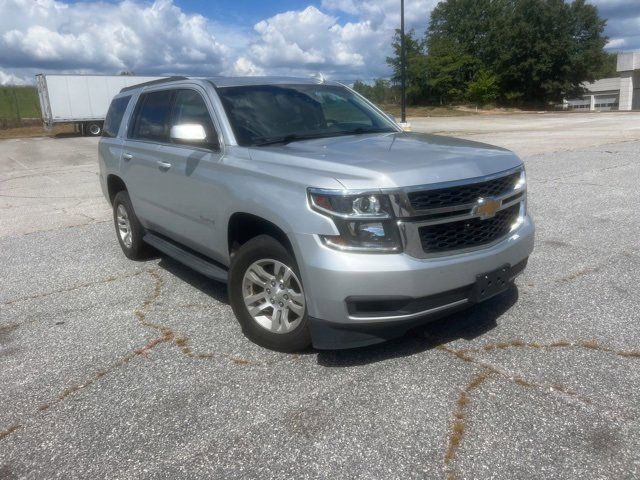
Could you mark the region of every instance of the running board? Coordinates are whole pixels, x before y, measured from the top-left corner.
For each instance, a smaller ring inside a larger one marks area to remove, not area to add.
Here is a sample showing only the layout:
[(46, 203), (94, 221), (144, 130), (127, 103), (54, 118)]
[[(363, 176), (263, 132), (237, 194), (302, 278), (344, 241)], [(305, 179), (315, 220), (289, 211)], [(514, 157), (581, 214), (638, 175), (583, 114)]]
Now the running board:
[(148, 244), (183, 264), (189, 267), (205, 276), (214, 280), (226, 283), (228, 280), (228, 272), (224, 269), (212, 262), (196, 254), (190, 252), (175, 243), (164, 239), (152, 233), (148, 233), (144, 235), (143, 240)]

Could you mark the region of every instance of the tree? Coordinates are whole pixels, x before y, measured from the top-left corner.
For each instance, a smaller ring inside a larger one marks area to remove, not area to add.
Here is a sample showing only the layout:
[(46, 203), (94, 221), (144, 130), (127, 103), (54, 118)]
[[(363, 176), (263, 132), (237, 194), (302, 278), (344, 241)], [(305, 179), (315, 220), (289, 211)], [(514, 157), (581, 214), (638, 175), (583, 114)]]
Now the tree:
[[(412, 30), (405, 34), (406, 76), (406, 91), (408, 103), (412, 104), (424, 102), (429, 97), (427, 77), (427, 68), (425, 52), (425, 43), (423, 39), (416, 38), (416, 33)], [(397, 29), (392, 43), (393, 51), (393, 56), (387, 58), (387, 63), (392, 67), (393, 71), (392, 82), (399, 86), (401, 79), (401, 63), (400, 59), (401, 47), (401, 41), (400, 30)]]
[(359, 80), (356, 80), (353, 85), (354, 90), (373, 102), (382, 105), (387, 104), (398, 103), (399, 99), (399, 96), (396, 91), (397, 89), (391, 86), (390, 81), (379, 78), (374, 80), (373, 85), (369, 85)]
[[(448, 101), (465, 92), (469, 94), (470, 83), (478, 80), (480, 72), (486, 72), (481, 79), (486, 82), (488, 73), (494, 76), (499, 92), (498, 98), (503, 101), (536, 104), (557, 101), (566, 95), (573, 95), (581, 91), (583, 82), (594, 80), (608, 60), (603, 49), (607, 40), (603, 33), (605, 22), (598, 15), (597, 8), (581, 0), (575, 0), (568, 3), (563, 0), (444, 0), (433, 9), (425, 43), (426, 48), (428, 81), (429, 86)], [(475, 92), (479, 85), (474, 85)]]
[(373, 101), (372, 96), (371, 87), (360, 80), (356, 80), (352, 86), (353, 90), (354, 90), (363, 96)]
[(481, 107), (496, 100), (499, 92), (498, 79), (496, 75), (490, 72), (484, 70), (479, 72), (473, 80), (468, 84), (467, 91), (467, 98)]
[(605, 58), (602, 64), (600, 70), (599, 68), (595, 75), (595, 78), (598, 79), (617, 76), (617, 53), (609, 52), (605, 52)]
[(439, 38), (430, 40), (429, 53), (426, 57), (426, 80), (431, 98), (441, 104), (462, 100), (469, 81), (472, 78), (476, 63), (473, 57), (464, 51), (454, 42), (446, 38)]

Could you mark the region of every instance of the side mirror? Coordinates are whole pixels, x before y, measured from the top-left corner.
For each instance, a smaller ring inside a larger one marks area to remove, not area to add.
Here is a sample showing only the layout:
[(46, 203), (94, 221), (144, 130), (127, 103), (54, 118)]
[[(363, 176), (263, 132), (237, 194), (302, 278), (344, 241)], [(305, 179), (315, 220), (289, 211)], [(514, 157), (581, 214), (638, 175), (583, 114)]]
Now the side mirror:
[(207, 135), (203, 126), (199, 124), (179, 124), (171, 127), (170, 134), (170, 139), (176, 143), (196, 146), (200, 146), (206, 148), (216, 149), (219, 147), (217, 138), (213, 139), (213, 141), (207, 139)]

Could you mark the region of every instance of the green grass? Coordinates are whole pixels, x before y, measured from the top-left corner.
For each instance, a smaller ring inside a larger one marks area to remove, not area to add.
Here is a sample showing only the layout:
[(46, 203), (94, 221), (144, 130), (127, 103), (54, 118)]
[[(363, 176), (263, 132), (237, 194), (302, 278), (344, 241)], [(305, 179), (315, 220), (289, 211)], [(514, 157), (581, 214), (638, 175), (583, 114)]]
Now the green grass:
[(4, 86), (0, 88), (0, 119), (12, 119), (37, 118), (41, 117), (38, 95), (35, 87), (25, 86)]

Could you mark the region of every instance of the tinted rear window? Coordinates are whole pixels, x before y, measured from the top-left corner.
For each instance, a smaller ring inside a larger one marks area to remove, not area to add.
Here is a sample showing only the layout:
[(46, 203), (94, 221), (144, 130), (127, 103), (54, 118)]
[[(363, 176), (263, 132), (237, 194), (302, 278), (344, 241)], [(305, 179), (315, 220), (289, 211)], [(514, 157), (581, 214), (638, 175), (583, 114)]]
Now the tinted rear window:
[(123, 117), (131, 97), (132, 96), (118, 97), (112, 101), (107, 113), (104, 124), (102, 136), (106, 137), (116, 137), (118, 133)]
[(166, 142), (169, 140), (171, 109), (174, 90), (162, 90), (141, 95), (136, 114), (131, 136), (132, 138)]

